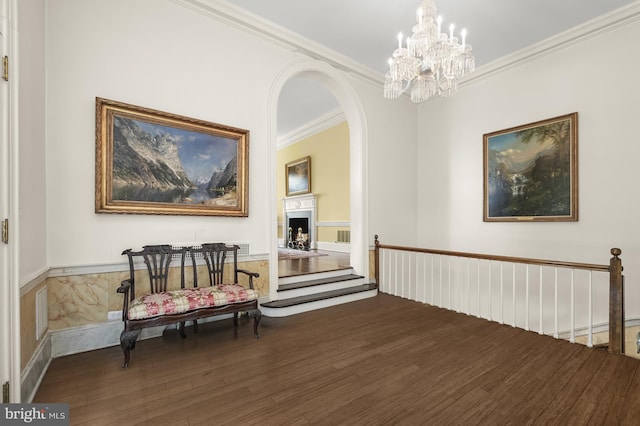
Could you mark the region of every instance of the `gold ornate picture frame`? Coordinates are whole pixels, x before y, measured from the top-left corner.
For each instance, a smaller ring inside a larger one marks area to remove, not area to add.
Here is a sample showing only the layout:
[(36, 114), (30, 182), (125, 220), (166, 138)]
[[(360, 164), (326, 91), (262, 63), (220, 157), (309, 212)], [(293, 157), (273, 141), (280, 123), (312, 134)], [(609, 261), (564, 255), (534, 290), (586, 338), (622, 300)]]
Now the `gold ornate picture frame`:
[(285, 168), (286, 194), (288, 196), (299, 195), (309, 193), (311, 192), (311, 160), (310, 155), (297, 160), (286, 163)]
[(248, 185), (249, 131), (232, 127), (96, 97), (96, 183), (95, 213), (155, 214), (172, 215), (248, 216)]
[(578, 221), (578, 112), (565, 115), (486, 134), (483, 138), (484, 164), (484, 221)]

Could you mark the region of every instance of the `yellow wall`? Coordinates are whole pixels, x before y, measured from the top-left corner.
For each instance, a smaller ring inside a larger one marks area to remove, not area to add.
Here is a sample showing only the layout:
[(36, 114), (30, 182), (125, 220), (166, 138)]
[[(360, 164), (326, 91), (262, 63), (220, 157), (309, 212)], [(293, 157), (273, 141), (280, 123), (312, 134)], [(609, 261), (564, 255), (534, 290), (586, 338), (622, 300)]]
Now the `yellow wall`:
[[(317, 222), (350, 222), (350, 182), (349, 129), (346, 121), (331, 128), (278, 151), (277, 156), (278, 223), (283, 224), (282, 199), (285, 195), (285, 163), (307, 156), (311, 156), (311, 192), (317, 196)], [(332, 242), (336, 240), (336, 230), (349, 230), (349, 227), (318, 227), (317, 241)], [(278, 237), (282, 239), (282, 228), (278, 227)]]

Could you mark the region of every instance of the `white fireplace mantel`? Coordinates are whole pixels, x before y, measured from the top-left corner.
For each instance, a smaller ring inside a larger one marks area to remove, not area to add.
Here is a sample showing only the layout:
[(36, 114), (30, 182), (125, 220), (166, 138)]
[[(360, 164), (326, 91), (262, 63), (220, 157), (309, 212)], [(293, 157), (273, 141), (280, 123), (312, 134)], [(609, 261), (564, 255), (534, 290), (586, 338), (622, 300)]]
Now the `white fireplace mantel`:
[[(316, 229), (316, 195), (312, 193), (294, 196), (284, 197), (283, 200), (283, 211), (284, 225), (283, 234), (286, 234), (287, 230), (287, 225), (289, 222), (289, 217), (295, 217), (306, 213), (309, 217), (309, 246), (312, 250), (317, 248)], [(285, 245), (286, 243), (286, 235), (285, 236)]]
[(296, 196), (284, 197), (283, 200), (283, 207), (285, 213), (295, 211), (313, 211), (315, 214), (316, 208), (316, 195), (311, 193)]

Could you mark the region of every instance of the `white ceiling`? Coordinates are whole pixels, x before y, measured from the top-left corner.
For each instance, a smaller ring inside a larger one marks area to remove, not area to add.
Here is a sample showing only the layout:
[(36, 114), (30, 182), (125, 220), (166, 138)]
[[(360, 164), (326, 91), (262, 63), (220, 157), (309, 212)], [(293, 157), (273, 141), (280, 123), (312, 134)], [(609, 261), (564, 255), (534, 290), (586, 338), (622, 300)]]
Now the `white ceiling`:
[[(397, 46), (396, 36), (399, 31), (408, 36), (415, 21), (415, 14), (419, 0), (324, 0), (320, 1), (286, 0), (228, 0), (229, 3), (325, 46), (362, 64), (382, 76), (386, 70), (388, 57)], [(451, 22), (457, 26), (456, 33), (463, 27), (468, 31), (467, 42), (472, 44), (478, 67), (543, 40), (636, 1), (636, 0), (440, 0), (436, 2), (443, 19), (443, 28), (447, 28)], [(288, 133), (323, 114), (338, 107), (336, 100), (320, 85), (304, 79), (296, 79), (302, 81), (292, 81), (285, 86), (281, 95), (278, 116), (278, 136)]]

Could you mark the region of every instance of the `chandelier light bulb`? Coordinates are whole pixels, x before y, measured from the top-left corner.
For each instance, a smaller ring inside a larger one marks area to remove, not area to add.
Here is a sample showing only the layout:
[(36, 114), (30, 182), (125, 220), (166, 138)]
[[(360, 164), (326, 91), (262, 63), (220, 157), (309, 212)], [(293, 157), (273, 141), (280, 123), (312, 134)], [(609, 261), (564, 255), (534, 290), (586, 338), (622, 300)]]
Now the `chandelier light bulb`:
[(403, 35), (402, 33), (398, 33), (397, 37), (398, 41), (398, 49), (401, 49), (402, 47)]
[(465, 47), (465, 44), (467, 32), (466, 28), (463, 28), (461, 31), (461, 44), (463, 51)]

